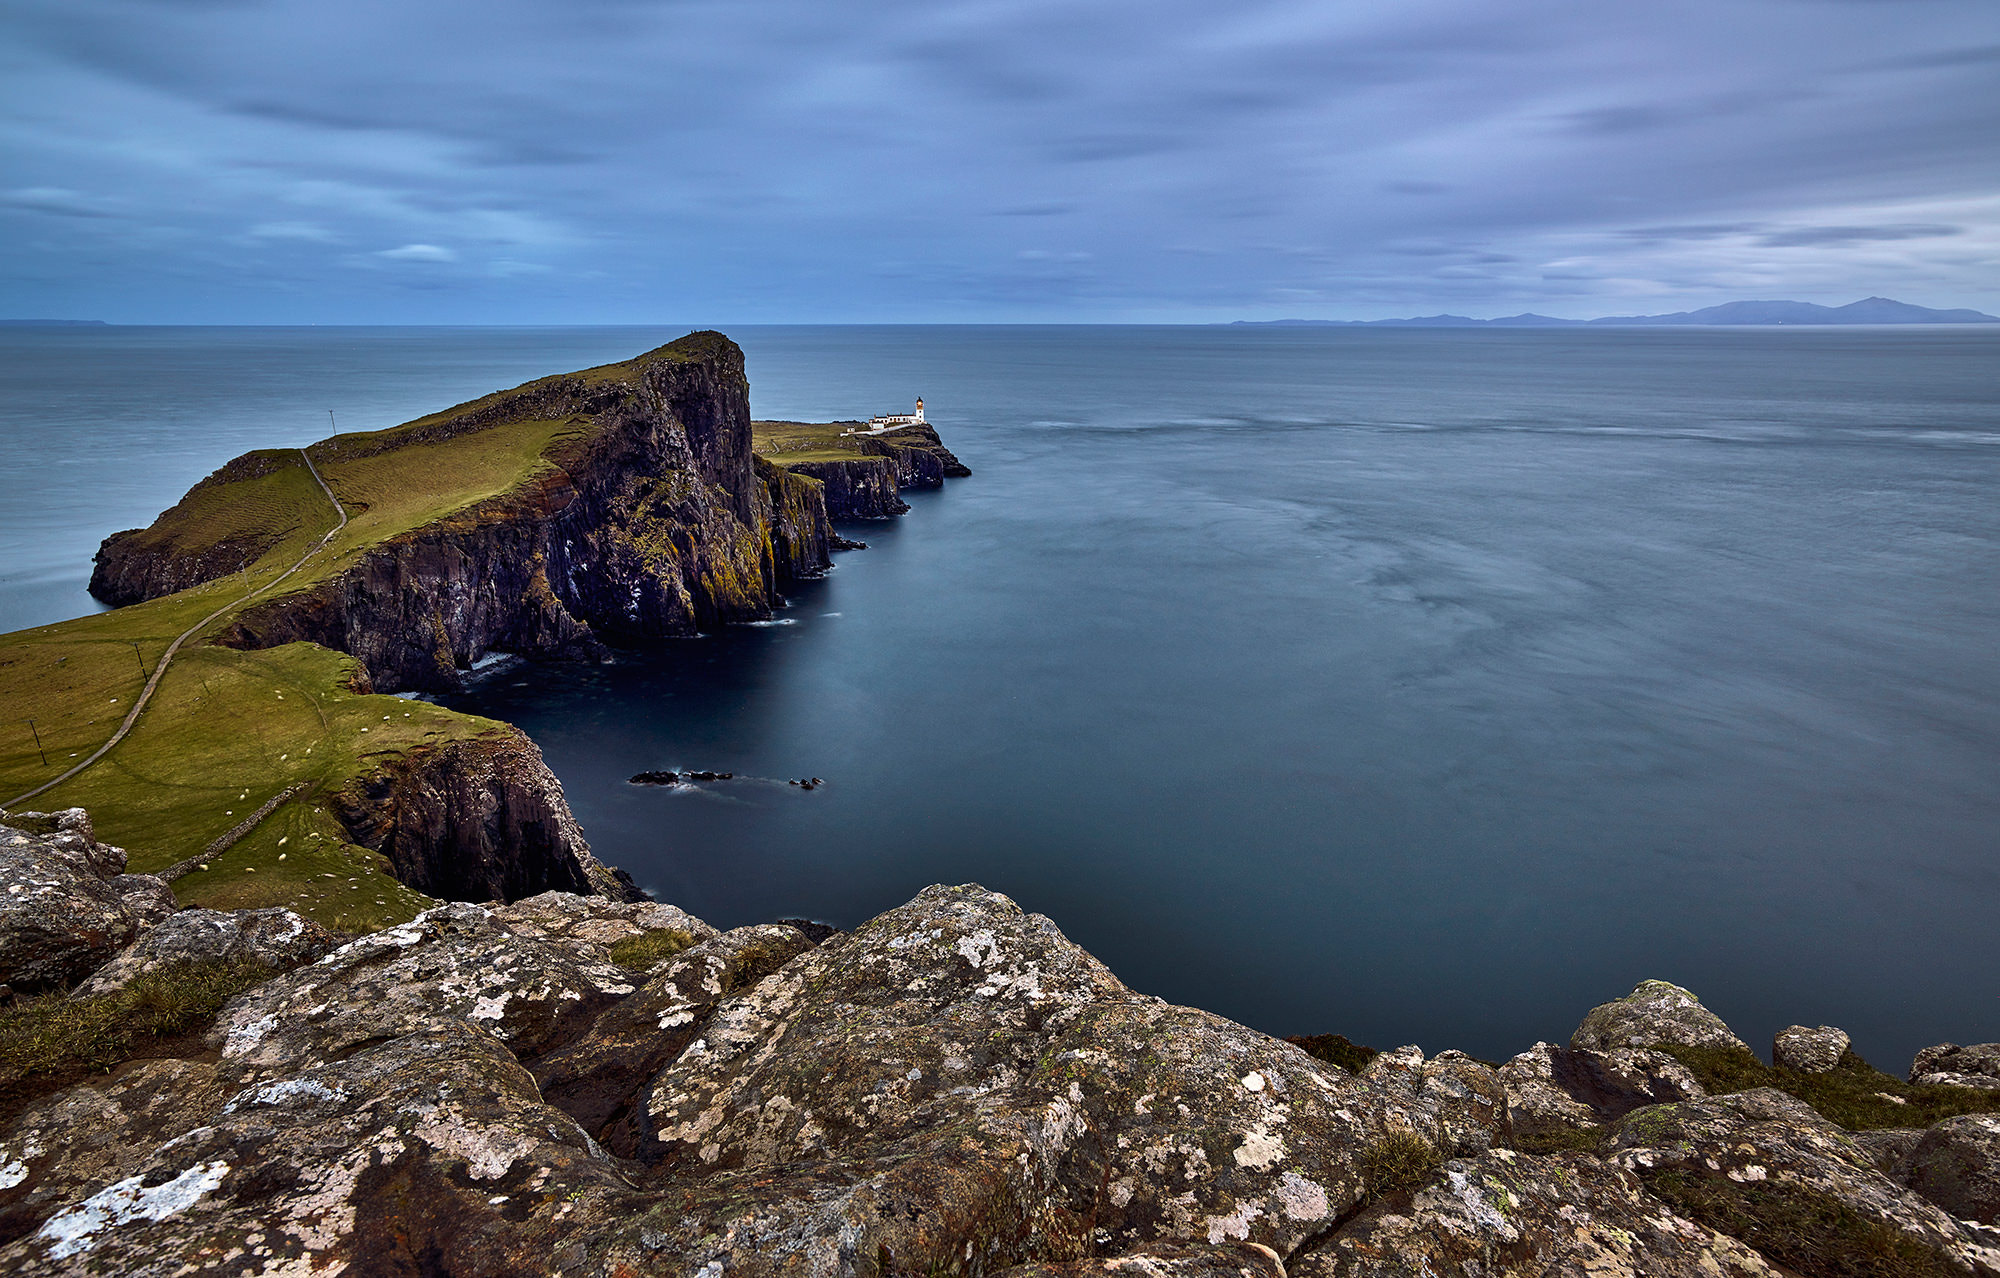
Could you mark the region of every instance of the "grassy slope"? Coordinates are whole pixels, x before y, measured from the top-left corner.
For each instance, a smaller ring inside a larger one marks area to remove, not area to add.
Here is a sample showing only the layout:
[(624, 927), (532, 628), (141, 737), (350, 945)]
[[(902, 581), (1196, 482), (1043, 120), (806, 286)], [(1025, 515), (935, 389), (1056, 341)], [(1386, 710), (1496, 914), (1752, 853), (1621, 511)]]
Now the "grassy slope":
[[(415, 701), (355, 694), (347, 685), (354, 665), (346, 656), (303, 643), (254, 653), (209, 646), (198, 638), (185, 645), (132, 734), (94, 768), (21, 806), (36, 809), (87, 806), (103, 838), (128, 848), (134, 872), (157, 870), (194, 855), (287, 785), (305, 780), (314, 788), (278, 809), (214, 862), (174, 883), (181, 901), (224, 909), (287, 903), (330, 927), (362, 931), (406, 918), (430, 903), (389, 876), (385, 858), (345, 842), (324, 798), (384, 754), (497, 730), (495, 723)], [(220, 605), (276, 578), (337, 521), (297, 452), (272, 451), (273, 473), (200, 491), (170, 513), (170, 526), (156, 530), (197, 546), (230, 539), (277, 540), (249, 569), (185, 592), (95, 616), (0, 636), (0, 800), (55, 776), (110, 737), (154, 664), (174, 637)], [(426, 427), (492, 402), (492, 396), (388, 431), (313, 445), (314, 462), (350, 513), (348, 527), (283, 588), (297, 590), (335, 573), (384, 539), (446, 518), (549, 469), (548, 451), (588, 427), (585, 421), (528, 420), (503, 423), (436, 444), (403, 442)], [(630, 366), (610, 365), (581, 374), (586, 381), (613, 381)], [(45, 767), (25, 720), (33, 717), (48, 755)], [(205, 635), (227, 626), (227, 613)]]
[(781, 421), (752, 421), (753, 449), (760, 455), (780, 464), (804, 461), (848, 461), (864, 455), (856, 438), (843, 433), (861, 424), (856, 422), (808, 423)]

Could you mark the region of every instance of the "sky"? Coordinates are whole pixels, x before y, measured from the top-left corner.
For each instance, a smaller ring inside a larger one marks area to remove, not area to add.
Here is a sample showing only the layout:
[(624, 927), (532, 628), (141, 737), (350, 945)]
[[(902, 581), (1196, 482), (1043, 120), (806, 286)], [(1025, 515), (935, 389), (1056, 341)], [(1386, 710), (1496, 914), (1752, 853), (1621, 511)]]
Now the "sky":
[(1169, 0), (7, 0), (0, 12), (0, 315), (148, 323), (638, 323), (1159, 322), (1537, 312), (1573, 317), (1675, 311), (1747, 297), (1845, 303), (1867, 295), (2000, 312), (2000, 3), (1990, 0)]

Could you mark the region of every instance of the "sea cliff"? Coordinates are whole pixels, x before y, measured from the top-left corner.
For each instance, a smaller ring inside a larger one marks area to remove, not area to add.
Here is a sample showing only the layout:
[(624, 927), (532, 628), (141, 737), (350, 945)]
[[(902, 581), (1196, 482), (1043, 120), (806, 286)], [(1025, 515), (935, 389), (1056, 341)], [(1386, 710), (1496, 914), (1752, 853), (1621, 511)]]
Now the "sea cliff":
[[(117, 611), (0, 639), (0, 696), (38, 720), (38, 740), (0, 746), (0, 803), (89, 804), (99, 828), (131, 848), (135, 867), (170, 875), (183, 900), (220, 908), (287, 907), (333, 930), (363, 931), (407, 919), (440, 899), (509, 900), (552, 890), (634, 899), (632, 881), (595, 860), (539, 750), (511, 726), (384, 694), (453, 691), (479, 666), (498, 659), (599, 660), (614, 650), (771, 616), (794, 584), (826, 572), (836, 547), (823, 480), (757, 454), (741, 351), (720, 333), (697, 333), (626, 361), (539, 379), (382, 431), (338, 435), (298, 450), (259, 450), (225, 464), (150, 525), (106, 539), (91, 584)], [(926, 426), (889, 445), (871, 439), (840, 454), (873, 468), (893, 508), (898, 485), (933, 485), (965, 470)], [(103, 763), (66, 775), (105, 744), (135, 701), (145, 707)]]

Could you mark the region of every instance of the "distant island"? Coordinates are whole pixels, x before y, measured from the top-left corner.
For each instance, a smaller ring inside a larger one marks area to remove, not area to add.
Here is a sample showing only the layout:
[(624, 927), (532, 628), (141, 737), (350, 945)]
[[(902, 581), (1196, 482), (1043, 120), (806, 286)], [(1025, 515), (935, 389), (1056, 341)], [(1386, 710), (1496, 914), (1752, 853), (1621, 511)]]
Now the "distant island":
[(1366, 321), (1299, 319), (1233, 322), (1238, 326), (1303, 327), (1338, 326), (1419, 327), (1534, 327), (1699, 325), (1716, 326), (1940, 324), (2000, 323), (1999, 317), (1968, 309), (1931, 309), (1875, 296), (1837, 308), (1795, 301), (1737, 301), (1692, 311), (1656, 315), (1604, 317), (1586, 320), (1574, 320), (1529, 313), (1484, 320), (1450, 314)]

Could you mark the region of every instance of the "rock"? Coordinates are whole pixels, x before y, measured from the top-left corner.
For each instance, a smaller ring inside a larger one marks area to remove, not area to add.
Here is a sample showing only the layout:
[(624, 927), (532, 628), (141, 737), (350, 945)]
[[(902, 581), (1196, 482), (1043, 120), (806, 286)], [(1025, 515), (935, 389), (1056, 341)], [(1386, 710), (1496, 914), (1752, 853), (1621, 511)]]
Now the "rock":
[(1907, 1184), (1905, 1170), (1908, 1156), (1925, 1134), (1922, 1128), (1888, 1128), (1854, 1132), (1849, 1135), (1867, 1163), (1898, 1183)]
[(650, 770), (640, 772), (629, 778), (629, 784), (646, 785), (672, 785), (679, 779), (677, 773), (671, 770)]
[(1662, 1050), (1624, 1048), (1605, 1051), (1571, 1050), (1558, 1056), (1559, 1078), (1573, 1096), (1591, 1106), (1602, 1120), (1616, 1119), (1641, 1107), (1702, 1098), (1707, 1092), (1686, 1068)]
[(1804, 1073), (1827, 1073), (1838, 1067), (1851, 1042), (1850, 1036), (1840, 1029), (1829, 1026), (1809, 1027), (1794, 1025), (1779, 1031), (1774, 1038), (1772, 1057), (1774, 1065)]
[(1967, 1074), (1947, 1072), (1933, 1072), (1920, 1075), (1913, 1081), (1923, 1085), (1959, 1087), (1980, 1090), (2000, 1090), (2000, 1078), (1982, 1074)]
[(1827, 1257), (1880, 1246), (1880, 1239), (1936, 1268), (2000, 1274), (2000, 1249), (1935, 1205), (1903, 1188), (1874, 1168), (1865, 1150), (1804, 1102), (1776, 1089), (1761, 1088), (1704, 1100), (1645, 1108), (1625, 1118), (1612, 1138), (1616, 1164), (1638, 1175), (1651, 1192), (1703, 1223), (1731, 1222), (1736, 1237), (1748, 1231), (1765, 1258), (1794, 1271), (1815, 1272)]
[(1946, 1043), (1924, 1049), (1914, 1058), (1909, 1077), (1911, 1082), (1924, 1082), (1924, 1075), (1941, 1074), (1983, 1077), (2000, 1080), (2000, 1043), (1990, 1043), (1967, 1046)]
[(351, 942), (316, 962), (246, 991), (225, 1007), (206, 1038), (235, 1080), (285, 1076), (338, 1057), (360, 1045), (464, 1021), (483, 1027), (518, 1054), (550, 1049), (582, 1032), (597, 1012), (635, 989), (632, 974), (604, 959), (602, 946), (517, 932), (488, 907), (459, 903), (428, 910), (410, 922)]
[(1426, 1060), (1419, 1047), (1409, 1046), (1376, 1054), (1358, 1074), (1366, 1082), (1382, 1085), (1392, 1093), (1400, 1089), (1412, 1094), (1411, 1106), (1435, 1115), (1435, 1127), (1422, 1133), (1445, 1157), (1480, 1153), (1503, 1140), (1508, 1130), (1508, 1102), (1506, 1089), (1494, 1070), (1459, 1051), (1448, 1050)]
[(1440, 1180), (1402, 1199), (1377, 1202), (1331, 1236), (1289, 1260), (1289, 1278), (1489, 1278), (1493, 1275), (1588, 1275), (1592, 1278), (1778, 1278), (1778, 1273), (1754, 1249), (1677, 1215), (1643, 1191), (1636, 1176), (1584, 1154), (1537, 1157), (1499, 1149), (1478, 1158), (1449, 1161)]
[(178, 912), (143, 934), (74, 992), (79, 996), (108, 994), (125, 987), (141, 975), (176, 963), (243, 960), (270, 968), (274, 973), (287, 971), (313, 961), (337, 947), (343, 938), (285, 908), (271, 908), (225, 912), (197, 908)]
[(1572, 1048), (1605, 1051), (1623, 1048), (1650, 1048), (1670, 1045), (1703, 1048), (1749, 1049), (1718, 1016), (1707, 1010), (1693, 993), (1664, 981), (1648, 980), (1640, 982), (1628, 996), (1592, 1009), (1569, 1040)]
[(1046, 920), (980, 888), (929, 888), (914, 901), (799, 956), (749, 990), (720, 1002), (703, 1034), (657, 1076), (634, 1112), (639, 1157), (710, 1187), (700, 1210), (658, 1210), (644, 1223), (692, 1268), (712, 1262), (757, 1272), (833, 1263), (832, 1237), (857, 1237), (903, 1272), (1033, 1251), (1114, 1254), (1140, 1244), (1258, 1242), (1284, 1253), (1327, 1227), (1360, 1198), (1366, 1150), (1391, 1131), (1412, 1131), (1440, 1146), (1488, 1141), (1502, 1121), (1499, 1083), (1456, 1057), (1406, 1063), (1367, 1080), (1322, 1065), (1294, 1048), (1205, 1013), (1134, 995)]
[(1497, 1073), (1506, 1092), (1508, 1113), (1513, 1132), (1518, 1137), (1534, 1137), (1569, 1131), (1585, 1131), (1596, 1127), (1600, 1120), (1597, 1110), (1573, 1097), (1555, 1078), (1556, 1064), (1561, 1049), (1540, 1041), (1531, 1048), (1509, 1060)]
[(121, 1180), (138, 1170), (152, 1150), (200, 1124), (226, 1096), (212, 1064), (180, 1060), (155, 1060), (131, 1064), (107, 1079), (72, 1087), (31, 1107), (0, 1129), (0, 1246), (31, 1232), (58, 1208), (88, 1188)]
[(107, 881), (142, 928), (155, 926), (175, 914), (181, 908), (169, 884), (157, 875), (143, 874), (120, 874)]
[(513, 1275), (583, 1272), (592, 1231), (618, 1221), (635, 1194), (567, 1116), (539, 1101), (531, 1079), (492, 1035), (462, 1021), (442, 1021), (426, 1031), (360, 1047), (344, 1059), (320, 1062), (237, 1092), (200, 1124), (108, 1173), (127, 1173), (53, 1213), (0, 1255), (0, 1270), (45, 1274), (443, 1273)]
[(567, 948), (588, 947), (589, 956), (610, 961), (609, 950), (621, 941), (652, 931), (680, 931), (699, 942), (719, 935), (714, 927), (674, 906), (650, 901), (620, 902), (562, 892), (549, 892), (487, 909), (493, 922), (518, 936), (562, 942)]
[[(145, 919), (156, 913), (156, 901), (136, 885), (119, 883), (126, 863), (123, 850), (96, 842), (87, 815), (79, 808), (56, 814), (19, 813), (6, 818), (30, 829), (0, 824), (0, 982), (19, 994), (62, 987), (95, 970), (133, 939)], [(36, 827), (47, 828), (47, 833), (29, 832)]]
[(1904, 1160), (1904, 1180), (1912, 1188), (1959, 1219), (2000, 1226), (2000, 1114), (1966, 1114), (1942, 1120), (1926, 1131)]
[(1142, 1248), (1114, 1257), (1015, 1266), (1001, 1271), (993, 1278), (1286, 1278), (1286, 1268), (1273, 1249), (1257, 1244), (1240, 1243), (1217, 1247), (1179, 1247), (1163, 1245)]
[(708, 939), (669, 961), (664, 970), (631, 996), (611, 1007), (578, 1039), (536, 1060), (532, 1071), (545, 1099), (576, 1118), (592, 1136), (623, 1157), (634, 1156), (638, 1137), (629, 1119), (632, 1099), (644, 1085), (703, 1032), (718, 1001), (756, 984), (812, 945), (805, 936), (789, 926), (767, 925), (737, 929)]

